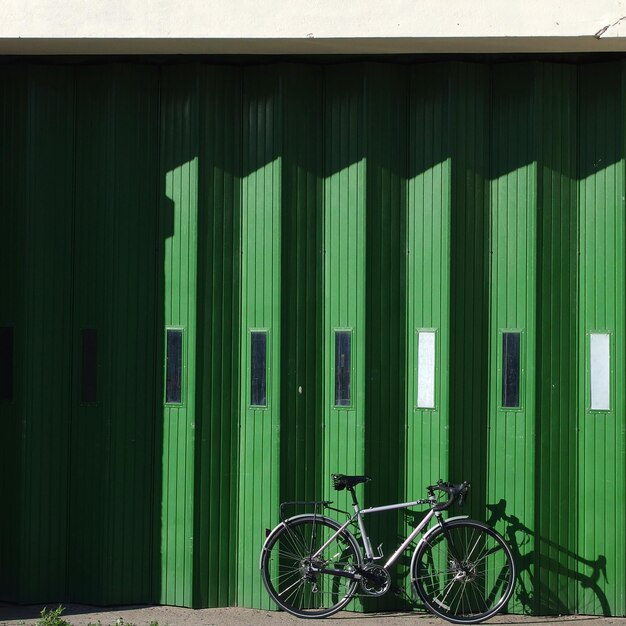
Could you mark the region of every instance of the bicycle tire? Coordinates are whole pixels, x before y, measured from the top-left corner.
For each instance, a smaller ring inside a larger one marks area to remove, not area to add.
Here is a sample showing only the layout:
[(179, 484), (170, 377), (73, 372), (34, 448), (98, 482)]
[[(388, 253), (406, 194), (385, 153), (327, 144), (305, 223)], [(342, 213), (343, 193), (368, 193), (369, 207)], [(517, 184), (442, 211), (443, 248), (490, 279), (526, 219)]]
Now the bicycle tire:
[(516, 578), (516, 568), (510, 548), (498, 533), (483, 523), (470, 520), (454, 520), (445, 524), (446, 531), (440, 528), (425, 536), (416, 549), (412, 560), (411, 571), (414, 588), (428, 610), (448, 621), (459, 624), (472, 624), (482, 622), (504, 609), (513, 592)]
[(313, 515), (302, 515), (289, 519), (282, 523), (271, 533), (263, 547), (260, 564), (264, 584), (270, 596), (280, 608), (300, 618), (322, 618), (333, 614), (345, 607), (355, 593), (358, 583), (356, 579), (336, 574), (317, 572), (316, 568), (322, 568), (352, 572), (362, 563), (361, 551), (354, 537), (347, 529), (335, 538), (319, 557), (312, 559), (312, 555), (342, 526), (332, 519)]

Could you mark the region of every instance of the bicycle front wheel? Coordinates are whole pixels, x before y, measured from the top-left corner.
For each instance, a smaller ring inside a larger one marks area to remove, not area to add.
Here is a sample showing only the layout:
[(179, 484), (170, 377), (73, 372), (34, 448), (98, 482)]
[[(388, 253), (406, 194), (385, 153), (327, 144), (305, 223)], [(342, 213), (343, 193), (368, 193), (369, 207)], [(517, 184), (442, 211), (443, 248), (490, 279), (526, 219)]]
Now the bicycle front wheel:
[(349, 575), (355, 573), (362, 560), (358, 545), (353, 535), (345, 530), (333, 537), (341, 526), (332, 519), (311, 515), (304, 515), (286, 520), (267, 540), (261, 556), (261, 567), (264, 584), (272, 599), (284, 610), (299, 617), (308, 618), (319, 618), (331, 615), (342, 609), (351, 599), (356, 590), (357, 580)]
[(485, 524), (469, 520), (454, 520), (445, 524), (445, 532), (441, 527), (425, 537), (416, 549), (412, 564), (412, 579), (416, 591), (430, 611), (453, 623), (477, 623), (485, 620), (502, 610), (512, 595), (516, 577), (516, 569), (511, 551), (501, 536)]

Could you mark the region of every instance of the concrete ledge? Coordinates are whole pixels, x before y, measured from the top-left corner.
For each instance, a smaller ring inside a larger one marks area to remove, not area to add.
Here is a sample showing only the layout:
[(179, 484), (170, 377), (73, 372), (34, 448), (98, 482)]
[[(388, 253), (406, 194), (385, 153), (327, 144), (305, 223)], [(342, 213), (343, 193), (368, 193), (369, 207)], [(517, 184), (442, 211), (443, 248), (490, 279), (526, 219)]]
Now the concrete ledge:
[(503, 53), (568, 53), (621, 52), (626, 51), (626, 38), (582, 36), (578, 37), (510, 37), (476, 38), (277, 38), (272, 39), (224, 38), (216, 39), (170, 38), (0, 38), (0, 55), (47, 55), (170, 54), (302, 54), (306, 55), (327, 54), (354, 54)]

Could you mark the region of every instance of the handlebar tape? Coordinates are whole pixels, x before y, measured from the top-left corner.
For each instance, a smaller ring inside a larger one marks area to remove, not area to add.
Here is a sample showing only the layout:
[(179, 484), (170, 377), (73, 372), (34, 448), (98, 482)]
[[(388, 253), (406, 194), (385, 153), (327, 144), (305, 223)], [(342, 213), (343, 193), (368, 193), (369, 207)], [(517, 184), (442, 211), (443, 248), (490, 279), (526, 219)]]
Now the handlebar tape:
[(436, 505), (435, 509), (441, 511), (450, 508), (457, 500), (460, 507), (464, 503), (465, 497), (470, 486), (467, 481), (456, 485), (440, 481), (437, 485), (430, 486), (428, 489), (433, 491), (438, 490), (448, 494), (449, 497), (447, 502), (443, 502)]

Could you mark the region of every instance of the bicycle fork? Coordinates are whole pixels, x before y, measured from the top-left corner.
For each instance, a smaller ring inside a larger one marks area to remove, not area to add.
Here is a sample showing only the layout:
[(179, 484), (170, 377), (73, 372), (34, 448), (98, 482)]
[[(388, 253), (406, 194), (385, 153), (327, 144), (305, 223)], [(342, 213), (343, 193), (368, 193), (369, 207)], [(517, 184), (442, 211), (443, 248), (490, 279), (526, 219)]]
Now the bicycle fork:
[(471, 577), (471, 572), (468, 570), (467, 565), (463, 565), (462, 561), (458, 556), (457, 548), (444, 520), (440, 511), (436, 511), (435, 515), (444, 535), (449, 547), (450, 555), (449, 561), (451, 568), (454, 572), (454, 580), (463, 582), (467, 578)]

